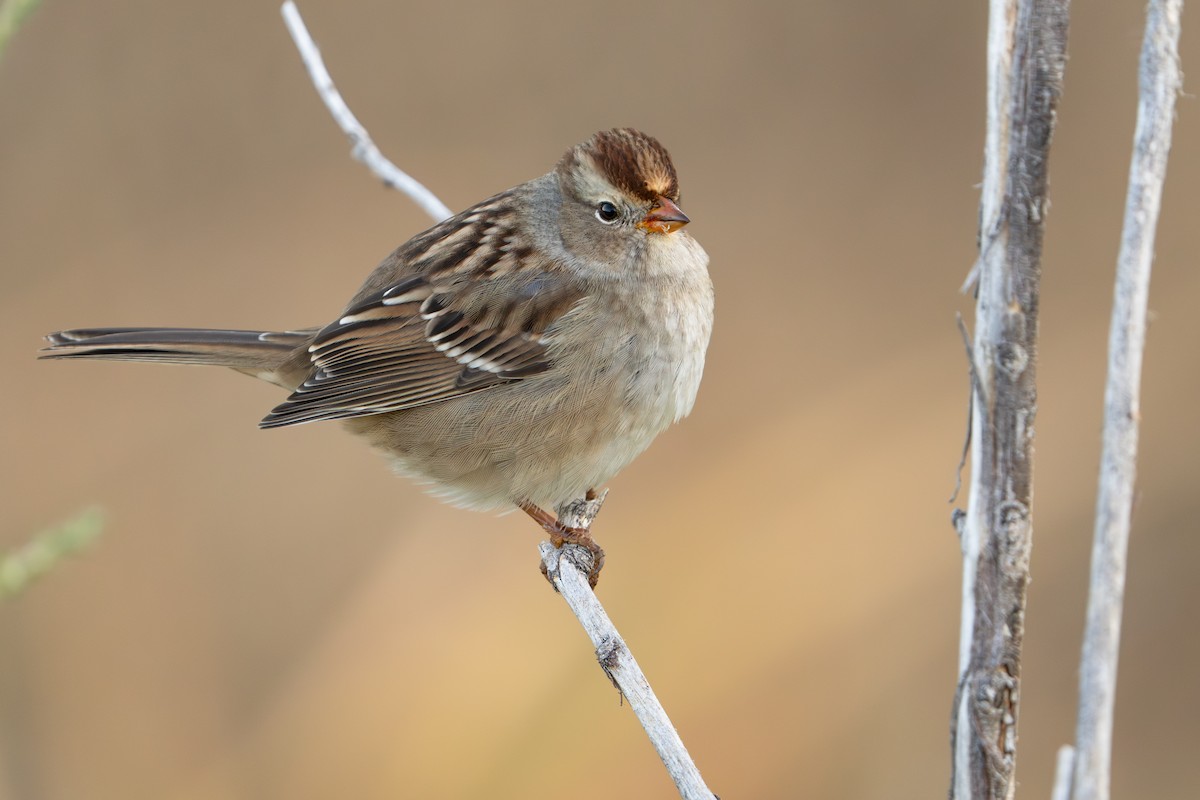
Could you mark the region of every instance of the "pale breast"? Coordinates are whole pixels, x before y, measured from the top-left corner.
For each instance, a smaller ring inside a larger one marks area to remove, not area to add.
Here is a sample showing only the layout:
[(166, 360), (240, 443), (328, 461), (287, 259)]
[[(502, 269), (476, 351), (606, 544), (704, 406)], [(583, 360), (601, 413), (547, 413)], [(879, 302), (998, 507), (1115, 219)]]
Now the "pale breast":
[(549, 509), (603, 485), (649, 446), (660, 432), (690, 412), (698, 391), (712, 324), (712, 289), (704, 263), (693, 256), (685, 269), (648, 278), (639, 285), (613, 285), (584, 299), (553, 325), (544, 338), (555, 366), (545, 373), (430, 406), (348, 421), (349, 426), (389, 455), (398, 471), (429, 484), (430, 490), (457, 504), (481, 509), (506, 508), (525, 500)]

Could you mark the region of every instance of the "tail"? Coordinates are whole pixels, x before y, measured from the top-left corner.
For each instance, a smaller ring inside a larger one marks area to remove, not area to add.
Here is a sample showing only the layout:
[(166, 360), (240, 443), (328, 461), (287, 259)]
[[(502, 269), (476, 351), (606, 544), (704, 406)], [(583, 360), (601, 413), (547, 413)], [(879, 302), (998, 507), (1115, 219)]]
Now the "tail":
[(41, 350), (39, 359), (94, 359), (225, 366), (256, 375), (276, 383), (274, 374), (284, 366), (290, 356), (310, 342), (316, 330), (279, 332), (169, 328), (96, 328), (61, 331), (46, 336), (49, 345)]

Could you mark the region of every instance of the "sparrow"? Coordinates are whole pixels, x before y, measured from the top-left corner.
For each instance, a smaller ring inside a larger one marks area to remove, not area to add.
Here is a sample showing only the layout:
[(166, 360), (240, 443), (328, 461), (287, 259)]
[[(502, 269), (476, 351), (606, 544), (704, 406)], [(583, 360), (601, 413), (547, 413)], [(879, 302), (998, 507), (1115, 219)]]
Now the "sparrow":
[(480, 510), (524, 510), (550, 533), (553, 544), (578, 543), (593, 552), (593, 586), (604, 557), (586, 529), (567, 528), (550, 511), (595, 491), (645, 450), (658, 434), (691, 412), (698, 391), (713, 322), (713, 291), (706, 252), (684, 228), (690, 220), (679, 207), (679, 181), (669, 153), (655, 138), (627, 127), (600, 132), (566, 152), (552, 171), (480, 202), (413, 237), (383, 260), (337, 317), (324, 327), (277, 331), (164, 328), (83, 328), (52, 333), (41, 359), (101, 359), (224, 366), (275, 384), (291, 393), (258, 424), (271, 428), (336, 419), (387, 457), (395, 469), (454, 505)]

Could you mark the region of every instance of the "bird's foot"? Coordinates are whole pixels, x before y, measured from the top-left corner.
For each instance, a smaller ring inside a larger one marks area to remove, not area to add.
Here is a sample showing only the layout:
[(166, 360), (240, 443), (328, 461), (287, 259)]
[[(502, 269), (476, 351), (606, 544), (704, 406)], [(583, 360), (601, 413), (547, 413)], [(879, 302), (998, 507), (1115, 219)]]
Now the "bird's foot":
[[(570, 527), (562, 524), (555, 516), (532, 504), (523, 503), (519, 506), (549, 534), (551, 543), (557, 550), (563, 551), (562, 555), (570, 557), (573, 564), (588, 577), (589, 585), (594, 589), (605, 560), (604, 550), (592, 539), (589, 528)], [(540, 569), (549, 582), (553, 582), (543, 561)]]

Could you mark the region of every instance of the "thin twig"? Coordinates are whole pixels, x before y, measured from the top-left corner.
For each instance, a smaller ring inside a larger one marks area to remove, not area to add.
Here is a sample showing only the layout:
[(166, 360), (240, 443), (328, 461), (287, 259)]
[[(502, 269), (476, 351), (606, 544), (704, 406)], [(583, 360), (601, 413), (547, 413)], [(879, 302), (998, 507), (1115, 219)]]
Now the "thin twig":
[(1072, 775), (1075, 756), (1075, 749), (1069, 745), (1063, 745), (1057, 753), (1055, 776), (1052, 791), (1051, 800), (1070, 800)]
[(403, 192), (437, 223), (451, 216), (452, 212), (427, 188), (397, 167), (385, 157), (373, 142), (364, 126), (357, 120), (336, 88), (324, 64), (317, 47), (307, 30), (294, 2), (289, 0), (282, 5), (281, 10), (285, 23), (309, 73), (311, 80), (335, 121), (351, 141), (353, 157), (365, 165), (388, 186)]
[(951, 797), (955, 800), (997, 800), (1011, 798), (1014, 791), (1022, 645), (1032, 531), (1032, 447), (1036, 407), (1036, 354), (1041, 250), (1047, 195), (1047, 160), (1064, 67), (1068, 0), (992, 0), (989, 13), (987, 123), (980, 219), (980, 256), (972, 275), (977, 277), (971, 454), (967, 512), (955, 519), (962, 524), (963, 582), (959, 666), (951, 728), (953, 762)]
[[(955, 474), (955, 487), (948, 503), (953, 504), (961, 491), (963, 470), (965, 469), (969, 455), (972, 432), (973, 409), (976, 395), (980, 388), (977, 370), (975, 366), (973, 349), (969, 333), (961, 314), (956, 314), (956, 323), (964, 344), (969, 371), (969, 387), (966, 426), (962, 450)], [(959, 527), (956, 521), (956, 531)]]
[[(588, 559), (591, 555), (582, 547), (569, 544), (558, 550), (548, 541), (539, 546), (547, 575), (577, 618), (594, 645), (597, 660), (604, 672), (633, 710), (684, 800), (714, 800), (715, 795), (709, 790), (662, 706), (630, 651), (589, 585), (586, 575), (588, 564), (581, 564), (579, 558)], [(559, 520), (571, 527), (588, 527), (603, 500), (603, 496), (596, 500), (576, 502), (573, 509), (559, 509)]]
[(1154, 241), (1170, 147), (1175, 101), (1180, 88), (1178, 52), (1182, 0), (1150, 0), (1140, 63), (1138, 112), (1110, 329), (1108, 372), (1105, 395), (1105, 417), (1087, 615), (1081, 663), (1080, 695), (1072, 789), (1072, 800), (1105, 800), (1109, 797), (1113, 715), (1127, 552), (1133, 504), (1140, 409), (1140, 382)]

